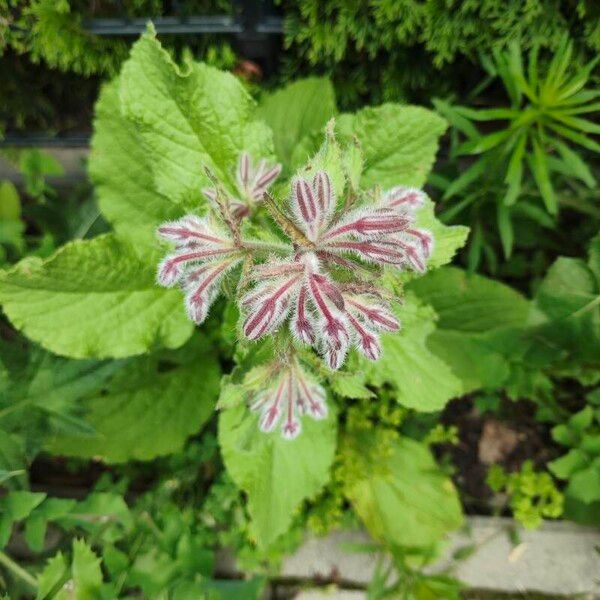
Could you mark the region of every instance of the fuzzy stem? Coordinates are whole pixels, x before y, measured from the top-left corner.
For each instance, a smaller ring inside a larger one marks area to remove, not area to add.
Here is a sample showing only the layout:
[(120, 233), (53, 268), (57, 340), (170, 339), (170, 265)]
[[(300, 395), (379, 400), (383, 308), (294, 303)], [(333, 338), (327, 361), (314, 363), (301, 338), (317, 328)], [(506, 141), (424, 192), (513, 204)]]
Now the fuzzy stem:
[(223, 220), (230, 230), (235, 244), (238, 248), (241, 244), (241, 237), (239, 224), (233, 216), (230, 207), (230, 200), (227, 194), (223, 190), (219, 181), (209, 168), (205, 166), (205, 173), (215, 187), (216, 195), (216, 202)]
[(290, 253), (290, 247), (285, 244), (281, 243), (282, 244), (268, 242), (256, 241), (242, 240), (241, 244), (242, 248), (250, 250), (259, 251), (265, 251), (280, 252), (286, 254)]
[(305, 236), (303, 232), (282, 212), (268, 192), (265, 192), (263, 199), (264, 204), (269, 212), (270, 215), (284, 232), (294, 243), (307, 248), (314, 248), (315, 244)]

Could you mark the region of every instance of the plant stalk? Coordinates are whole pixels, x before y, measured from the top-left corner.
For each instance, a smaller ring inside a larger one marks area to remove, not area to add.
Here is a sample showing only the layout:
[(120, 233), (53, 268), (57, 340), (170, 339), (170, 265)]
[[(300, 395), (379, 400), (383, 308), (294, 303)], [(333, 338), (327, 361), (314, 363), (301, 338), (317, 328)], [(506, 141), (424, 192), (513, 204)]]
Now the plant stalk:
[(37, 580), (29, 573), (19, 565), (4, 552), (0, 551), (0, 565), (2, 565), (32, 588), (32, 589), (37, 590), (38, 586)]

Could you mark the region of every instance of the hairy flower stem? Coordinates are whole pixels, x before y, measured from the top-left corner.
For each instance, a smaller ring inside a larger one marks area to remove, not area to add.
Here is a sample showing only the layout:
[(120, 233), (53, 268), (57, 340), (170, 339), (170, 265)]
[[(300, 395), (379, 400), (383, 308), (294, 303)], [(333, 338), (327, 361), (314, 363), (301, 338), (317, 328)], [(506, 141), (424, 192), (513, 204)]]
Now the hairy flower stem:
[(241, 244), (241, 237), (239, 223), (234, 217), (231, 211), (230, 205), (230, 201), (227, 195), (223, 190), (219, 181), (208, 167), (205, 167), (206, 174), (215, 187), (216, 198), (216, 202), (223, 221), (227, 226), (231, 232), (234, 243), (238, 248)]
[(265, 192), (263, 201), (271, 216), (283, 231), (290, 239), (294, 244), (302, 246), (306, 248), (314, 248), (315, 244), (281, 211), (270, 194)]
[(241, 240), (241, 247), (248, 250), (255, 251), (259, 251), (280, 253), (285, 254), (289, 253), (290, 248), (288, 245), (268, 242)]

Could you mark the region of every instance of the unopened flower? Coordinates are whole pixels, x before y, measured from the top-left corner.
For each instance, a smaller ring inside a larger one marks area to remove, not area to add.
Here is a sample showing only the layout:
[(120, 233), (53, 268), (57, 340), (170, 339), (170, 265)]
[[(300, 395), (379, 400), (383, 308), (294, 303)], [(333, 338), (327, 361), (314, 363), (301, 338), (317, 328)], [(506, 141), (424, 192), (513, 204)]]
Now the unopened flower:
[(210, 217), (201, 218), (194, 215), (188, 215), (178, 220), (165, 223), (158, 228), (157, 232), (160, 237), (175, 244), (175, 250), (160, 263), (157, 276), (158, 282), (165, 287), (171, 287), (179, 283), (185, 291), (185, 304), (190, 319), (200, 325), (205, 319), (209, 309), (218, 294), (219, 286), (224, 275), (243, 260), (243, 255), (236, 246), (229, 232), (220, 226)]
[(357, 279), (363, 262), (424, 271), (434, 241), (429, 233), (415, 226), (415, 212), (424, 202), (424, 193), (414, 189), (399, 187), (386, 192), (376, 204), (347, 211), (336, 211), (336, 201), (330, 177), (324, 172), (318, 172), (310, 182), (303, 178), (293, 179), (290, 203), (291, 219), (300, 232), (292, 238), (295, 247), (287, 259), (269, 261), (255, 268), (252, 277), (257, 285), (243, 297), (241, 303), (247, 314), (242, 331), (252, 341), (274, 332), (289, 317), (291, 330), (295, 339), (319, 349), (332, 369), (340, 368), (350, 347), (355, 346), (367, 359), (376, 360), (381, 356), (380, 330), (396, 331), (399, 323), (376, 286), (362, 284), (360, 294), (352, 284), (336, 282), (333, 270), (341, 267)]
[(290, 358), (287, 365), (273, 364), (271, 381), (268, 386), (255, 394), (252, 400), (251, 409), (260, 413), (259, 426), (262, 431), (270, 432), (280, 425), (283, 437), (290, 439), (297, 437), (301, 431), (301, 423), (300, 416), (307, 415), (318, 421), (327, 417), (326, 393), (322, 387), (311, 380), (295, 358)]
[[(231, 200), (231, 210), (235, 217), (241, 218), (250, 214), (253, 206), (259, 203), (263, 198), (264, 194), (278, 177), (281, 171), (281, 164), (269, 165), (266, 160), (262, 160), (254, 167), (249, 153), (243, 152), (240, 157), (236, 173), (236, 178), (239, 197)], [(202, 190), (204, 194), (211, 202), (216, 203), (217, 197), (217, 190), (214, 188), (205, 188)]]

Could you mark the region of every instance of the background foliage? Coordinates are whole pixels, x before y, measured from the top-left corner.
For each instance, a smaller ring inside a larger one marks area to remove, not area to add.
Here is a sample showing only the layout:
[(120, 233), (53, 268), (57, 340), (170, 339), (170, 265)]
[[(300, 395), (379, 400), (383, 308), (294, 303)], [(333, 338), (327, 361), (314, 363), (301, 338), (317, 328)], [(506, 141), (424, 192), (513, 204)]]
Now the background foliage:
[[(597, 188), (599, 11), (595, 3), (583, 1), (494, 2), (283, 2), (285, 46), (277, 73), (258, 86), (240, 66), (228, 39), (163, 39), (168, 55), (150, 35), (135, 44), (93, 37), (81, 26), (85, 17), (115, 14), (113, 3), (60, 2), (0, 0), (1, 101), (3, 125), (10, 131), (34, 127), (64, 131), (87, 124), (97, 94), (88, 183), (69, 190), (54, 185), (62, 167), (38, 149), (8, 154), (21, 173), (22, 185), (0, 182), (0, 489), (0, 561), (4, 586), (14, 598), (92, 598), (258, 597), (285, 554), (300, 544), (306, 531), (324, 534), (338, 527), (366, 527), (375, 542), (366, 550), (390, 556), (398, 581), (381, 569), (368, 592), (375, 598), (394, 593), (416, 598), (459, 597), (459, 586), (452, 578), (427, 576), (420, 569), (438, 555), (445, 535), (462, 524), (464, 511), (505, 512), (530, 527), (557, 516), (597, 525), (600, 503), (600, 403), (600, 214)], [(401, 334), (384, 339), (384, 358), (373, 366), (352, 355), (347, 369), (335, 375), (317, 371), (328, 388), (331, 417), (309, 424), (294, 443), (259, 433), (240, 400), (265, 346), (236, 350), (236, 308), (225, 298), (200, 332), (185, 318), (179, 291), (157, 288), (153, 269), (161, 253), (153, 231), (159, 222), (201, 208), (204, 174), (196, 165), (208, 162), (227, 180), (240, 149), (279, 158), (287, 179), (318, 151), (326, 124), (334, 116), (339, 144), (359, 142), (364, 160), (361, 185), (426, 185), (432, 199), (419, 224), (435, 232), (436, 249), (428, 275), (395, 282), (404, 295)], [(481, 460), (484, 431), (473, 451), (480, 472), (465, 470), (456, 448), (472, 437), (473, 422), (501, 423), (510, 431), (523, 432), (519, 406), (535, 416), (524, 435), (541, 439), (538, 450), (523, 442), (488, 462)], [(248, 580), (228, 584), (215, 579), (215, 554), (223, 545), (232, 548)], [(162, 2), (127, 3), (131, 15), (160, 14)], [(193, 14), (231, 11), (230, 5), (198, 2), (188, 7)], [(192, 57), (237, 73), (237, 78), (194, 61)], [(458, 415), (468, 410), (467, 431)]]

